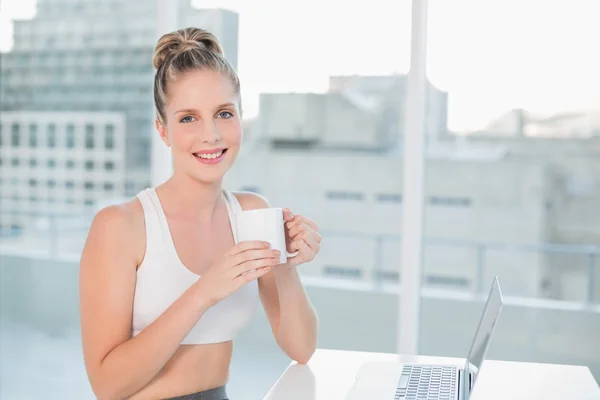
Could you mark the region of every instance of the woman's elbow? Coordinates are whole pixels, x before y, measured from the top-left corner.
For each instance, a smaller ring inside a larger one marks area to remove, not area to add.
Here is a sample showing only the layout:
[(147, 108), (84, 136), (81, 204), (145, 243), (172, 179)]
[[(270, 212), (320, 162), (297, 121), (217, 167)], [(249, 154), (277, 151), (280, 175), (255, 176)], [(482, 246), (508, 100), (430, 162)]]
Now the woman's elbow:
[(101, 374), (96, 372), (95, 376), (90, 376), (89, 379), (92, 391), (98, 400), (121, 400), (128, 397), (132, 394), (127, 389), (119, 380), (111, 379), (99, 376)]
[(308, 363), (310, 360), (312, 356), (312, 353), (310, 356), (306, 357), (297, 357), (294, 361), (298, 364), (304, 365)]
[(121, 396), (115, 385), (101, 383), (91, 381), (91, 387), (93, 392), (97, 400), (115, 400), (125, 398)]
[(292, 354), (290, 354), (291, 358), (298, 364), (306, 364), (309, 362), (316, 350), (316, 342), (312, 342), (304, 346), (300, 349), (298, 349)]

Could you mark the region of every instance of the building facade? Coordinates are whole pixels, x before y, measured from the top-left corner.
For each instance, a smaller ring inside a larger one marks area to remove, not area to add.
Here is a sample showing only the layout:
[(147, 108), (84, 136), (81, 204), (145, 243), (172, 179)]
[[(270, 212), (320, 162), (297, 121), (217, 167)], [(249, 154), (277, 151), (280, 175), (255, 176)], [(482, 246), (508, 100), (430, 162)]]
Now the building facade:
[(24, 231), (41, 217), (64, 215), (76, 216), (86, 214), (102, 199), (123, 197), (124, 193), (124, 184), (126, 164), (125, 146), (126, 118), (122, 113), (100, 112), (52, 112), (4, 111), (0, 116), (0, 181), (1, 189), (0, 224), (3, 231)]
[[(598, 209), (600, 202), (600, 143), (597, 138), (560, 140), (522, 137), (497, 138), (441, 136), (428, 142), (426, 167), (423, 278), (426, 286), (443, 288), (456, 287), (476, 291), (498, 274), (507, 294), (584, 301), (592, 296), (600, 296), (600, 269), (598, 251), (600, 244), (600, 223)], [(397, 282), (400, 261), (403, 184), (403, 157), (401, 151), (389, 151), (386, 141), (377, 141), (375, 119), (357, 121), (365, 115), (352, 106), (329, 115), (330, 108), (319, 106), (329, 94), (272, 94), (253, 128), (253, 136), (262, 137), (244, 149), (238, 162), (227, 179), (231, 189), (255, 191), (266, 196), (274, 206), (287, 207), (318, 220), (326, 238), (319, 259), (304, 268), (306, 274), (318, 276), (336, 276), (370, 282)], [(327, 118), (342, 122), (335, 128), (327, 128)]]
[[(39, 0), (35, 19), (28, 21), (16, 21), (14, 27), (14, 47), (11, 52), (2, 55), (0, 74), (0, 111), (69, 112), (119, 112), (125, 114), (125, 191), (131, 195), (150, 183), (151, 135), (155, 134), (154, 122), (152, 53), (159, 34), (156, 30), (156, 1), (77, 0), (61, 1)], [(174, 7), (179, 7), (178, 26), (197, 26), (210, 30), (222, 40), (225, 53), (233, 65), (237, 68), (238, 14), (224, 10), (201, 10), (192, 7), (189, 1), (172, 2)]]

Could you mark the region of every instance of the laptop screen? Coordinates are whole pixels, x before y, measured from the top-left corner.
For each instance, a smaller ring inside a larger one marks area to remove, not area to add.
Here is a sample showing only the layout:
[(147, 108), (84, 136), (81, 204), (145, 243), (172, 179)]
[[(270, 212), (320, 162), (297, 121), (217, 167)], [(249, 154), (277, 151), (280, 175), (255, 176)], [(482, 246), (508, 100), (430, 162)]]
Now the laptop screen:
[[(493, 282), (486, 302), (484, 307), (476, 333), (467, 357), (465, 368), (465, 376), (469, 376), (469, 372), (473, 373), (473, 380), (471, 383), (471, 388), (475, 381), (479, 370), (484, 360), (495, 325), (499, 314), (502, 307), (503, 301), (501, 292), (497, 276)], [(467, 379), (464, 383), (468, 384)]]

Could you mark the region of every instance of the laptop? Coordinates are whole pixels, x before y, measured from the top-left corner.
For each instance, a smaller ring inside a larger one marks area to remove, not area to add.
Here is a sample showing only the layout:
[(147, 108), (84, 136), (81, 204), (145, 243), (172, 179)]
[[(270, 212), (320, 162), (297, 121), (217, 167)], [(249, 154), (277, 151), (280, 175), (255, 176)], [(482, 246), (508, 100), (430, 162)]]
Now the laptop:
[(373, 362), (365, 363), (358, 372), (353, 386), (345, 399), (348, 400), (467, 400), (472, 392), (483, 363), (503, 302), (500, 286), (497, 277), (495, 277), (481, 315), (464, 367), (460, 368), (452, 365), (432, 365)]

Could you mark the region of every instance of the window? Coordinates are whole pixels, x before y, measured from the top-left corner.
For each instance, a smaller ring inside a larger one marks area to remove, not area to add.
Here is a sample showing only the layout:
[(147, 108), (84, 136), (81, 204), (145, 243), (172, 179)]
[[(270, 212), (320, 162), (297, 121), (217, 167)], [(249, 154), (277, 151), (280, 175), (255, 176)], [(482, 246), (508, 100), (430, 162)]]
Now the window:
[(91, 160), (87, 160), (85, 163), (85, 169), (88, 170), (93, 170), (94, 168), (94, 162)]
[(52, 148), (56, 147), (56, 125), (54, 124), (50, 124), (49, 126), (48, 124), (48, 129), (47, 144), (48, 148)]
[(16, 158), (13, 158), (11, 161), (11, 165), (14, 167), (18, 167), (20, 164), (20, 159)]
[(110, 182), (105, 182), (104, 185), (104, 190), (106, 191), (110, 191), (114, 190), (114, 184)]
[(441, 286), (450, 286), (467, 288), (471, 285), (469, 279), (461, 277), (444, 276), (434, 275), (427, 275), (425, 278), (425, 283), (429, 284)]
[(105, 135), (105, 149), (110, 150), (114, 149), (114, 126), (111, 124), (106, 126)]
[(326, 197), (329, 199), (336, 200), (344, 200), (359, 201), (363, 201), (364, 199), (364, 193), (352, 192), (335, 191), (331, 191), (326, 193)]
[(75, 162), (72, 160), (67, 160), (66, 165), (67, 169), (74, 169), (75, 165)]
[(19, 147), (20, 145), (20, 125), (13, 123), (11, 129), (11, 143), (12, 147)]
[(114, 163), (111, 161), (106, 161), (105, 164), (105, 170), (110, 171), (114, 169)]
[(37, 185), (37, 180), (35, 179), (29, 179), (29, 181), (28, 182), (30, 187), (36, 187)]
[(55, 168), (56, 166), (56, 160), (52, 159), (49, 159), (47, 162), (47, 166), (50, 168)]
[(33, 124), (29, 124), (29, 147), (34, 148), (38, 147), (37, 146), (38, 140), (37, 125)]
[(72, 124), (68, 124), (66, 128), (66, 147), (69, 148), (74, 148), (76, 143), (75, 142), (75, 126)]
[(85, 145), (86, 149), (93, 149), (94, 147), (94, 125), (88, 124), (85, 127)]
[(336, 266), (324, 266), (323, 271), (324, 275), (332, 277), (347, 279), (358, 279), (362, 277), (363, 273), (360, 269), (356, 268), (352, 268)]
[(403, 197), (399, 194), (377, 194), (376, 198), (377, 202), (386, 203), (401, 203)]
[(94, 189), (94, 183), (90, 181), (86, 181), (84, 185), (84, 187), (86, 190), (90, 190)]
[(66, 181), (65, 183), (65, 187), (68, 189), (73, 189), (75, 186), (73, 181)]
[(433, 205), (451, 206), (460, 207), (467, 207), (471, 206), (471, 199), (463, 197), (445, 197), (433, 196), (429, 198), (429, 203)]
[(30, 158), (29, 163), (30, 167), (36, 167), (37, 165), (37, 159), (35, 158)]
[(384, 282), (395, 283), (399, 282), (399, 273), (394, 271), (383, 271), (379, 270), (374, 272), (374, 277), (376, 280)]
[(52, 188), (56, 187), (56, 181), (54, 180), (48, 180), (47, 182), (47, 186), (50, 188)]

